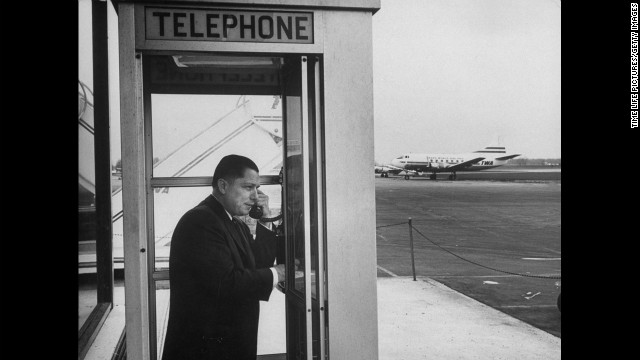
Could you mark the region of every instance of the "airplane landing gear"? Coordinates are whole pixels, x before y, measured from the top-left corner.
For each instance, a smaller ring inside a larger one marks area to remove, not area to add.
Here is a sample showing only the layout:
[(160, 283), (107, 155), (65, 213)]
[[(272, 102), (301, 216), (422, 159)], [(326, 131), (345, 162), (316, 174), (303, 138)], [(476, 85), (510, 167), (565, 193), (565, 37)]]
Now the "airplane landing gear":
[(432, 173), (429, 177), (430, 180), (436, 180), (436, 174), (434, 173)]
[(449, 175), (448, 179), (451, 180), (456, 180), (457, 176), (455, 172), (453, 172), (453, 173)]
[(409, 175), (405, 175), (404, 178), (405, 180), (409, 180), (410, 178), (410, 176)]

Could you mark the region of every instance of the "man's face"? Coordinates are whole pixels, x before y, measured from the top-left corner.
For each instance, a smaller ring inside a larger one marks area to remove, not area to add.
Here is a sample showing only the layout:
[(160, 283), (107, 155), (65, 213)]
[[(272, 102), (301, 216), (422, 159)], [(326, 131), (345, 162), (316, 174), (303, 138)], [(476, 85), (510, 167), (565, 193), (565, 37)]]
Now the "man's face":
[(222, 193), (221, 202), (225, 209), (233, 216), (243, 216), (248, 214), (251, 208), (257, 201), (258, 197), (257, 190), (260, 185), (259, 173), (251, 169), (245, 169), (244, 176), (231, 181), (231, 182), (224, 180), (224, 184), (220, 189)]

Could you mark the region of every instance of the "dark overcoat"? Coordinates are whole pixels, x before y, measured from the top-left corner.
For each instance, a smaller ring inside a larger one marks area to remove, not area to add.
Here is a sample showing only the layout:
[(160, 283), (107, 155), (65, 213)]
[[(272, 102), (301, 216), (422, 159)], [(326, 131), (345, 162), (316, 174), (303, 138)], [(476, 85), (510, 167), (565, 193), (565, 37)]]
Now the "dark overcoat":
[[(259, 301), (268, 301), (273, 287), (273, 273), (269, 268), (273, 266), (276, 254), (276, 238), (274, 233), (260, 225), (256, 226), (256, 239), (254, 240), (247, 225), (240, 221), (240, 228), (231, 220), (220, 203), (211, 195), (183, 215), (173, 233), (170, 252), (170, 310), (162, 360), (229, 359), (235, 360), (256, 359), (258, 323), (260, 306)], [(247, 241), (250, 247), (245, 250)]]

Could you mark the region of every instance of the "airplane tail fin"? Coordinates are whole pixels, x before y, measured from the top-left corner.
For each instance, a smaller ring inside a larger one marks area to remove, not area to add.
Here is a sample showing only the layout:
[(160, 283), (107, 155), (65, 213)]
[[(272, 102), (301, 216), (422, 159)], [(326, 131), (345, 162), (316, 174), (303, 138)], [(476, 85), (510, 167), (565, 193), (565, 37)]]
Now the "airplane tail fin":
[(514, 158), (518, 156), (520, 156), (520, 154), (515, 154), (511, 155), (499, 157), (496, 157), (495, 160), (508, 160)]
[(495, 160), (508, 160), (521, 155), (519, 154), (513, 154), (507, 155), (505, 146), (497, 145), (491, 145), (487, 146), (481, 150), (474, 151), (474, 153), (481, 154), (485, 154), (485, 156), (489, 156), (494, 157)]
[(488, 146), (480, 150), (474, 151), (474, 153), (487, 154), (506, 154), (506, 148), (503, 146)]

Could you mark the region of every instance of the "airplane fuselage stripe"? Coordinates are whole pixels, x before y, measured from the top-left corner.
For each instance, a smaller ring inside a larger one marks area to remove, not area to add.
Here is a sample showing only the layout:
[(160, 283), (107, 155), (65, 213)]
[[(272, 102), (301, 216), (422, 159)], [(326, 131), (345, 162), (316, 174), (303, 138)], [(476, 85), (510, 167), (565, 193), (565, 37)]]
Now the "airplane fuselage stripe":
[[(426, 162), (412, 161), (408, 161), (407, 160), (406, 165), (423, 166), (427, 166), (432, 163), (430, 162)], [(457, 163), (446, 162), (442, 162), (440, 163), (436, 162), (434, 163), (443, 164), (451, 164), (456, 165)], [(473, 165), (469, 164), (472, 166), (482, 166), (480, 164), (476, 165), (475, 165), (475, 162)], [(482, 161), (483, 160), (479, 160), (478, 162)]]

